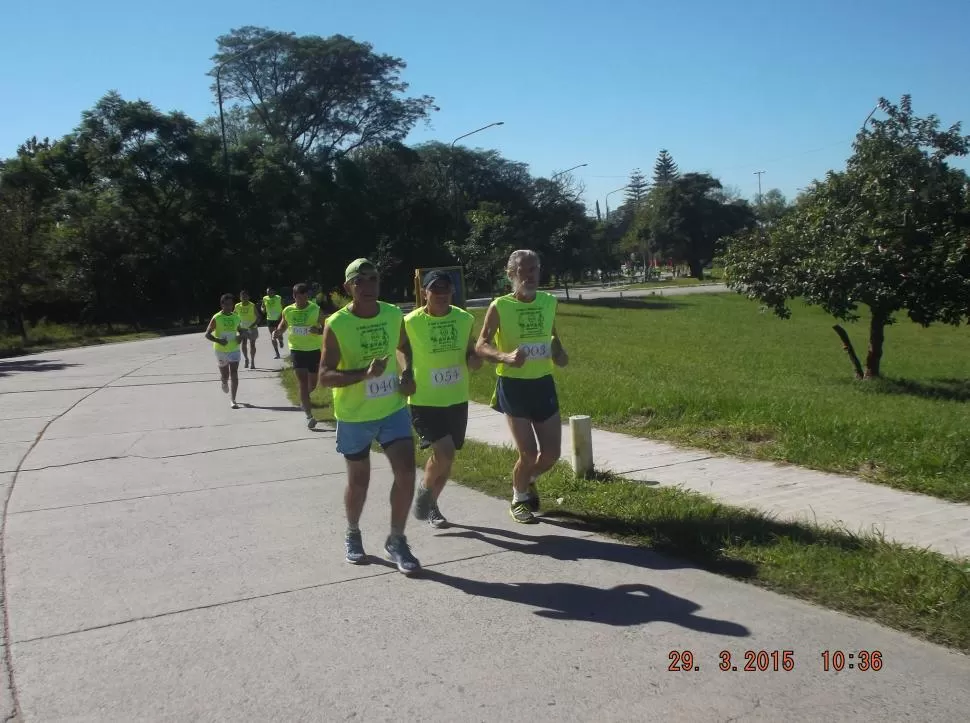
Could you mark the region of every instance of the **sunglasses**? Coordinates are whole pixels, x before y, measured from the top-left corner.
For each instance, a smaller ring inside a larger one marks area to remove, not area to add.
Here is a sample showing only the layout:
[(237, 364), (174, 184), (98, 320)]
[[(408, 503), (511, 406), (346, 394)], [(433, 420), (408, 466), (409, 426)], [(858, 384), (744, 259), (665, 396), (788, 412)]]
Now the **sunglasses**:
[(443, 293), (447, 292), (451, 290), (451, 285), (447, 282), (440, 281), (432, 284), (426, 289), (433, 293)]

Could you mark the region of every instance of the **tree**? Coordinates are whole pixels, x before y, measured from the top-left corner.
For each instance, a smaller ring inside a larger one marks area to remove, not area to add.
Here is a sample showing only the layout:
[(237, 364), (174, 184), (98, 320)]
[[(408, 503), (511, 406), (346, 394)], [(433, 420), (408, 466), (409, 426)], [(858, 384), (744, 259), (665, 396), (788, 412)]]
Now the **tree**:
[(841, 326), (835, 327), (855, 364), (858, 378), (880, 377), (886, 325), (894, 323), (896, 314), (904, 311), (911, 320), (925, 326), (937, 321), (957, 325), (970, 316), (970, 207), (967, 196), (968, 175), (947, 165), (947, 158), (966, 155), (970, 147), (970, 136), (961, 135), (959, 123), (941, 131), (937, 116), (915, 117), (910, 96), (904, 95), (897, 106), (882, 97), (878, 105), (887, 118), (869, 122), (857, 134), (845, 171), (828, 173), (824, 181), (815, 183), (801, 198), (796, 208), (765, 235), (750, 233), (731, 246), (727, 259), (730, 286), (752, 298), (758, 299), (782, 318), (790, 317), (789, 300), (796, 298), (820, 307), (839, 320), (858, 321), (860, 304), (869, 308), (869, 344), (863, 371)]
[(399, 77), (406, 65), (402, 59), (374, 52), (372, 46), (341, 35), (326, 38), (275, 32), (247, 25), (217, 39), (219, 51), (212, 58), (215, 65), (220, 66), (224, 98), (240, 100), (249, 108), (251, 123), (260, 125), (266, 135), (301, 157), (313, 152), (327, 160), (365, 146), (403, 140), (417, 122), (436, 109), (430, 96), (404, 97), (409, 85)]
[(18, 149), (18, 156), (0, 166), (0, 307), (24, 342), (27, 338), (24, 314), (30, 302), (33, 290), (44, 288), (49, 281), (46, 271), (49, 254), (49, 238), (54, 222), (50, 209), (55, 196), (55, 182), (45, 165), (51, 147), (46, 138), (42, 143), (33, 138)]
[(773, 188), (764, 193), (759, 204), (756, 206), (756, 213), (760, 222), (766, 226), (770, 226), (776, 223), (787, 213), (790, 208), (789, 204), (783, 193), (778, 189)]
[(654, 168), (653, 181), (655, 186), (666, 186), (678, 178), (680, 174), (677, 166), (672, 157), (666, 149), (662, 149), (658, 155)]
[(688, 263), (692, 277), (702, 279), (704, 265), (723, 252), (722, 241), (755, 223), (755, 218), (751, 207), (744, 200), (725, 204), (716, 196), (721, 187), (720, 181), (707, 174), (688, 173), (677, 178), (665, 187), (658, 187), (647, 231), (657, 246), (667, 257)]
[(639, 169), (634, 169), (631, 174), (630, 179), (626, 188), (626, 200), (635, 208), (639, 206), (649, 188), (649, 185), (642, 173)]

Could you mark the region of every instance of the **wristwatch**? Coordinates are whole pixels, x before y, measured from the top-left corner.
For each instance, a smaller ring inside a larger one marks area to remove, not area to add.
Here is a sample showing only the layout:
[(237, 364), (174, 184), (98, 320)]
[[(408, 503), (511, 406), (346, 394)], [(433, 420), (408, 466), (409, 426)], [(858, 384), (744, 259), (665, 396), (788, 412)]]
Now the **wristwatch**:
[(399, 377), (399, 383), (403, 383), (407, 379), (413, 380), (413, 369), (410, 368), (402, 370), (402, 371)]

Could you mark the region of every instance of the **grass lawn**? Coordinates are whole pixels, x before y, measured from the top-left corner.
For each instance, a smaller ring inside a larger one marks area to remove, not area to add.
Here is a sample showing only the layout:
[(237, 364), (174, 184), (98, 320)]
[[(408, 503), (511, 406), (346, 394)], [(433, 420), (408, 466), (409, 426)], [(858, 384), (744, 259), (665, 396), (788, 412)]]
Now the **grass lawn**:
[[(857, 475), (869, 480), (957, 501), (970, 501), (970, 336), (966, 329), (936, 326), (925, 329), (905, 320), (887, 329), (882, 371), (886, 378), (872, 382), (855, 382), (849, 361), (831, 327), (836, 322), (817, 309), (795, 305), (792, 320), (780, 320), (737, 294), (572, 302), (559, 305), (557, 324), (571, 358), (569, 367), (556, 373), (563, 414), (591, 414), (595, 426), (736, 455), (789, 462), (813, 468)], [(472, 376), (472, 397), (477, 401), (488, 402), (494, 382), (490, 368)], [(868, 343), (864, 323), (845, 325), (860, 356)], [(485, 310), (475, 309), (479, 323)]]
[[(756, 512), (723, 505), (701, 495), (670, 489), (655, 489), (636, 482), (605, 475), (593, 480), (577, 480), (563, 462), (540, 480), (544, 509), (556, 518), (697, 564), (702, 568), (869, 619), (970, 653), (970, 564), (951, 561), (938, 554), (904, 548), (875, 538), (860, 538), (845, 532), (773, 521)], [(513, 451), (470, 441), (458, 457), (452, 478), (464, 485), (502, 499), (508, 499)], [(329, 390), (314, 391), (316, 418), (332, 421)], [(290, 401), (297, 402), (296, 378), (288, 368), (282, 378)], [(441, 503), (448, 515), (446, 494)], [(419, 463), (423, 464), (424, 454), (419, 452)]]
[(20, 336), (15, 334), (0, 334), (0, 357), (13, 356), (28, 353), (59, 349), (153, 338), (159, 336), (159, 332), (149, 331), (137, 332), (128, 327), (114, 326), (110, 332), (104, 326), (79, 326), (49, 323), (41, 323), (28, 329), (28, 340), (25, 345)]

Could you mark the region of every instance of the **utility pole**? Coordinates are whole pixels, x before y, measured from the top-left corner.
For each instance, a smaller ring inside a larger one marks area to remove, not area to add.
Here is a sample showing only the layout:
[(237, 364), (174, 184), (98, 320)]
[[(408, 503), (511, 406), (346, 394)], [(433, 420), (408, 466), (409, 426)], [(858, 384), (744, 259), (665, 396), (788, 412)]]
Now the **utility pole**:
[(758, 176), (758, 206), (760, 207), (762, 203), (762, 195), (761, 176), (766, 172), (762, 170), (753, 173)]

